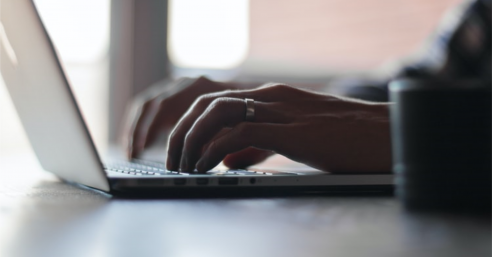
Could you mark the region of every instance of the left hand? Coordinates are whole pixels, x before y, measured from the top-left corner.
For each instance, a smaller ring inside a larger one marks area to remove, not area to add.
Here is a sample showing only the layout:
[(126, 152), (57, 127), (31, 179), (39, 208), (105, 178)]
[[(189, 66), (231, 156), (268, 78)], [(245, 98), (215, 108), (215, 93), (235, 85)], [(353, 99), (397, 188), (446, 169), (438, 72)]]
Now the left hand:
[(182, 78), (175, 81), (169, 82), (165, 80), (158, 82), (149, 88), (138, 94), (133, 100), (130, 106), (123, 137), (123, 144), (126, 148), (127, 155), (128, 159), (137, 158), (142, 151), (156, 140), (160, 134), (166, 134), (175, 126), (179, 119), (186, 111), (191, 104), (201, 95), (214, 92), (223, 91), (231, 87), (223, 83), (212, 81), (203, 76), (198, 78)]
[[(219, 92), (201, 96), (180, 120), (169, 137), (167, 167), (171, 170), (193, 171), (196, 167), (199, 172), (204, 172), (216, 166), (229, 154), (250, 147), (276, 152), (296, 161), (301, 162), (321, 170), (336, 172), (351, 172), (358, 171), (373, 172), (390, 171), (391, 161), (388, 108), (388, 104), (376, 104), (346, 99), (307, 91), (279, 84), (272, 84), (256, 89)], [(243, 98), (251, 98), (255, 100), (255, 122), (244, 122), (246, 106)]]

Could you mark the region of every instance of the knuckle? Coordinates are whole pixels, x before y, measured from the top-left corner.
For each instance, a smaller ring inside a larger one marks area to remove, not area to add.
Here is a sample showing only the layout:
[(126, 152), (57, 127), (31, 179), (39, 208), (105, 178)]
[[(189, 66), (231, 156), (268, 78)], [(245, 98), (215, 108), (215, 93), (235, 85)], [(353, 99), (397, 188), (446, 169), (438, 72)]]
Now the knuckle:
[(237, 99), (225, 97), (221, 97), (212, 101), (212, 102), (209, 106), (205, 112), (206, 114), (206, 118), (216, 122), (220, 122), (224, 127), (230, 127), (237, 123), (237, 122), (234, 116), (235, 111), (230, 111), (235, 108), (234, 103)]
[(133, 98), (132, 105), (144, 106), (149, 104), (155, 99), (144, 95), (137, 95), (137, 96)]
[(203, 75), (199, 76), (196, 80), (196, 82), (208, 82), (210, 81), (206, 76)]
[(280, 94), (285, 96), (286, 95), (290, 95), (295, 94), (297, 93), (293, 91), (296, 89), (288, 85), (279, 83), (269, 83), (260, 88), (263, 95), (276, 96)]
[(136, 103), (133, 105), (137, 112), (138, 113), (140, 113), (140, 115), (145, 114), (151, 110), (154, 106), (155, 102), (152, 100), (149, 100), (145, 101), (141, 101), (138, 103)]
[(210, 103), (209, 108), (212, 110), (217, 110), (219, 111), (225, 109), (223, 108), (227, 108), (227, 106), (229, 103), (229, 99), (224, 97), (220, 97), (215, 99)]
[(261, 88), (263, 88), (271, 90), (285, 90), (291, 88), (291, 87), (285, 84), (277, 83), (276, 83), (270, 82), (272, 83), (268, 83), (262, 86)]
[(130, 106), (132, 110), (139, 110), (137, 111), (142, 110), (148, 108), (147, 105), (148, 107), (148, 102), (139, 100), (137, 100), (136, 99), (131, 102)]
[(216, 117), (226, 117), (231, 113), (230, 111), (234, 106), (234, 101), (237, 101), (237, 99), (226, 97), (220, 97), (218, 98), (217, 98), (211, 102), (207, 109), (207, 112), (210, 113)]
[(199, 104), (200, 103), (204, 102), (207, 98), (207, 94), (203, 94), (205, 95), (200, 95), (200, 96), (196, 98), (195, 103)]
[(143, 101), (138, 104), (142, 109), (146, 109), (150, 107), (153, 103), (152, 101)]
[(213, 99), (213, 95), (209, 94), (205, 94), (198, 97), (195, 102), (195, 106), (199, 108), (205, 109)]
[(168, 103), (168, 99), (166, 98), (162, 98), (158, 100), (157, 99), (157, 103), (155, 105), (159, 107), (160, 108), (166, 107), (164, 106)]
[(277, 91), (288, 91), (293, 89), (292, 87), (285, 84), (276, 84), (272, 85), (271, 89)]

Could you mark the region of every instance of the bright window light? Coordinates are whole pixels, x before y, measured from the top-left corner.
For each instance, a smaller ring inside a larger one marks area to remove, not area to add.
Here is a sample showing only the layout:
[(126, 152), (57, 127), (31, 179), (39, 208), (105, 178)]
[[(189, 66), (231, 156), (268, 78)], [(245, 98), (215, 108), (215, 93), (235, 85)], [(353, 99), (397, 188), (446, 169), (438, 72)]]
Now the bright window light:
[(169, 5), (170, 10), (168, 51), (172, 62), (178, 66), (188, 68), (199, 68), (222, 69), (234, 68), (240, 64), (246, 57), (248, 51), (249, 37), (249, 0), (170, 0)]
[(42, 19), (58, 49), (63, 60), (67, 63), (87, 63), (97, 61), (105, 57), (108, 53), (109, 37), (109, 26), (110, 0), (72, 0), (68, 1), (58, 0), (35, 0), (36, 5), (39, 9)]

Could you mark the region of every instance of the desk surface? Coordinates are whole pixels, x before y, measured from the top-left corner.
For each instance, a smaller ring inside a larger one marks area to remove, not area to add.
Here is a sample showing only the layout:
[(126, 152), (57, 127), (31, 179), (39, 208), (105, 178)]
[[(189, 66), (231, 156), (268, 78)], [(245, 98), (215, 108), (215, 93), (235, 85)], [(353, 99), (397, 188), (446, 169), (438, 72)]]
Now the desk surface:
[(324, 256), (447, 256), (491, 256), (491, 224), (489, 215), (421, 213), (411, 213), (404, 210), (396, 199), (390, 196), (336, 196), (283, 198), (142, 200), (116, 199), (106, 195), (65, 184), (47, 172), (41, 171), (35, 160), (22, 161), (17, 157), (0, 159), (0, 256)]

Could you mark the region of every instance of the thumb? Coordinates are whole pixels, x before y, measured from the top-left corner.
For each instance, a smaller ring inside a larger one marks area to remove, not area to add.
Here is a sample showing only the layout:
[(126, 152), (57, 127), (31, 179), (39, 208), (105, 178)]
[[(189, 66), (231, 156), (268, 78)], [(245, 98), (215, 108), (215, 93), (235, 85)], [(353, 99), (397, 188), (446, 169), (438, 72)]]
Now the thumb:
[(249, 147), (245, 149), (235, 153), (229, 154), (225, 157), (223, 161), (224, 165), (232, 169), (245, 168), (252, 165), (257, 164), (265, 160), (275, 153), (271, 151), (261, 150), (253, 147)]

